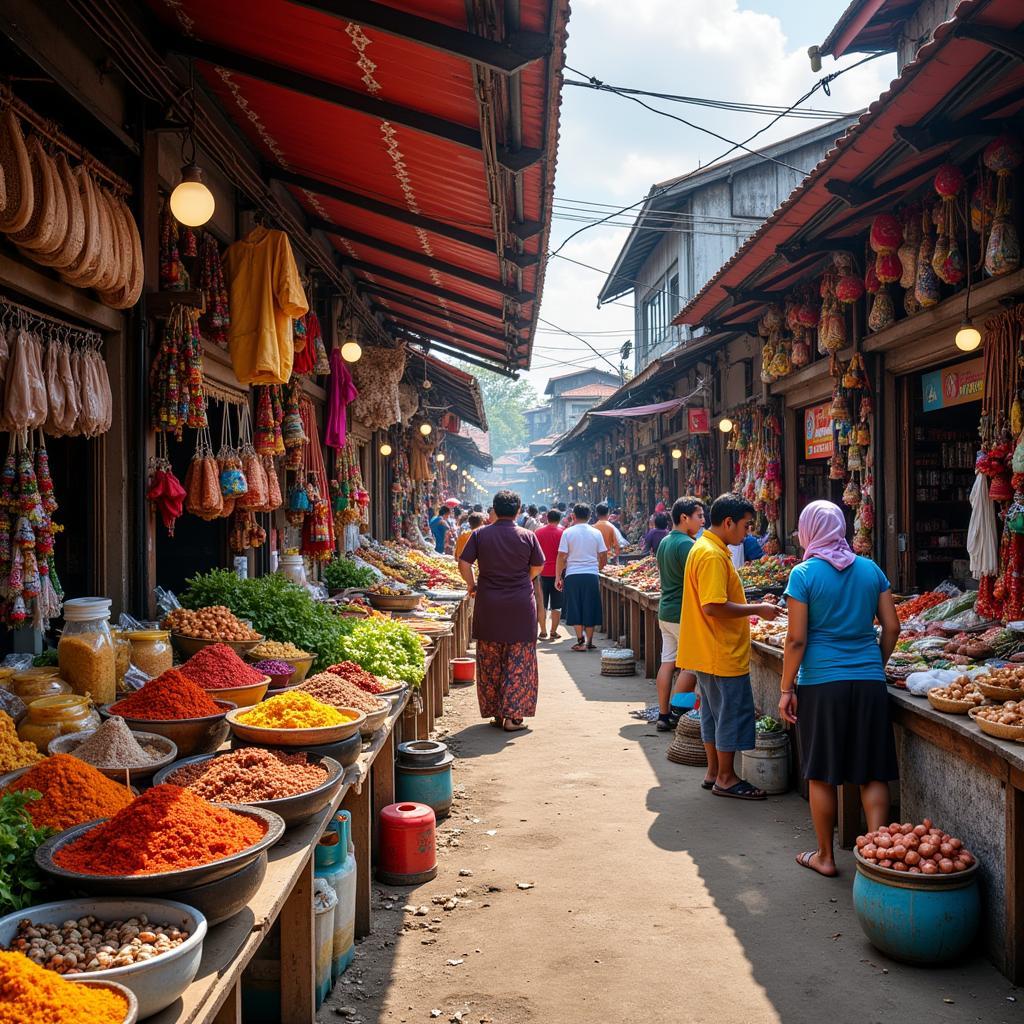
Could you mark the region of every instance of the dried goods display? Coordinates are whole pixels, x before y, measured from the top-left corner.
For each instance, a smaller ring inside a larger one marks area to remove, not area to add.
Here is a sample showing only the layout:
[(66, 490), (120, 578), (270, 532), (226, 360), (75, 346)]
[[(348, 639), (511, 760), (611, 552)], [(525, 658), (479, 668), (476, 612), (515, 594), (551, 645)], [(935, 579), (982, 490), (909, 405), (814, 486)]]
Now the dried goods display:
[(751, 640), (777, 647), (784, 647), (788, 626), (788, 621), (784, 615), (774, 620), (759, 619), (750, 625), (750, 634)]
[(413, 565), (395, 551), (381, 546), (361, 546), (358, 552), (358, 557), (374, 567), (386, 577), (399, 582), (414, 586), (421, 586), (427, 582), (427, 575), (423, 568)]
[(930, 819), (925, 818), (920, 825), (894, 823), (857, 837), (856, 849), (859, 856), (884, 868), (918, 874), (950, 874), (967, 870), (975, 863), (975, 858), (964, 846), (961, 840), (934, 826)]
[(298, 648), (295, 644), (288, 642), (282, 642), (268, 639), (262, 641), (248, 652), (251, 657), (263, 659), (273, 658), (288, 659), (310, 657), (309, 653)]
[(110, 706), (109, 711), (111, 715), (118, 715), (135, 720), (172, 720), (211, 717), (224, 714), (224, 708), (217, 704), (201, 687), (173, 668), (147, 682), (141, 689)]
[(744, 587), (750, 589), (762, 589), (784, 587), (788, 580), (791, 570), (800, 561), (795, 556), (777, 555), (766, 555), (761, 558), (745, 563), (738, 571)]
[(300, 690), (276, 695), (237, 716), (240, 722), (247, 725), (273, 729), (304, 729), (325, 728), (354, 720), (354, 716), (346, 714)]
[(168, 613), (162, 621), (163, 627), (184, 636), (211, 640), (238, 641), (262, 640), (261, 634), (244, 623), (232, 613), (230, 609), (222, 605), (213, 605), (194, 610), (186, 608), (176, 609)]
[(353, 662), (347, 661), (329, 666), (324, 672), (341, 677), (369, 694), (380, 694), (386, 689), (376, 677)]
[(454, 560), (431, 556), (415, 549), (411, 549), (405, 554), (405, 558), (425, 574), (427, 586), (434, 589), (452, 589), (461, 590), (465, 588), (465, 582), (458, 571), (456, 564)]
[[(962, 675), (948, 685), (930, 689), (927, 694), (929, 701), (940, 710), (954, 710), (966, 713), (970, 708), (982, 705), (986, 698), (975, 682), (966, 675)], [(944, 705), (956, 705), (955, 709)]]
[(312, 790), (327, 781), (328, 771), (319, 764), (311, 762), (305, 752), (291, 753), (253, 748), (242, 748), (204, 761), (182, 766), (167, 777), (167, 783), (183, 787), (214, 803), (250, 803), (283, 798)]
[(4, 774), (35, 763), (43, 757), (33, 742), (19, 740), (13, 719), (4, 711), (0, 711), (0, 774)]
[(262, 674), (253, 667), (245, 663), (233, 649), (221, 643), (216, 643), (203, 648), (181, 665), (179, 669), (180, 673), (205, 689), (223, 689), (257, 684), (263, 680)]
[(131, 768), (145, 765), (161, 758), (167, 753), (166, 748), (158, 748), (139, 741), (121, 717), (113, 715), (70, 752), (76, 758), (100, 768)]
[(381, 706), (380, 699), (365, 690), (356, 683), (341, 675), (328, 670), (311, 677), (300, 684), (299, 689), (323, 703), (339, 708), (354, 708), (365, 713), (377, 712)]
[(976, 721), (980, 719), (990, 723), (1024, 729), (1024, 701), (1016, 701), (1010, 700), (1001, 705), (981, 707), (976, 710), (972, 716)]
[(942, 603), (948, 599), (947, 595), (936, 591), (931, 591), (900, 602), (896, 606), (897, 614), (901, 622), (905, 622), (930, 608)]
[(0, 987), (5, 993), (4, 1016), (14, 1024), (23, 1024), (30, 1021), (45, 1021), (49, 1024), (79, 1024), (86, 1020), (93, 1024), (123, 1024), (129, 1012), (127, 999), (119, 990), (104, 987), (96, 988), (72, 982), (46, 969), (20, 953), (0, 951)]
[(150, 374), (151, 427), (157, 431), (164, 431), (181, 440), (185, 426), (198, 430), (207, 426), (206, 399), (203, 389), (203, 361), (197, 311), (192, 308), (176, 304), (165, 322), (159, 346), (152, 363)]

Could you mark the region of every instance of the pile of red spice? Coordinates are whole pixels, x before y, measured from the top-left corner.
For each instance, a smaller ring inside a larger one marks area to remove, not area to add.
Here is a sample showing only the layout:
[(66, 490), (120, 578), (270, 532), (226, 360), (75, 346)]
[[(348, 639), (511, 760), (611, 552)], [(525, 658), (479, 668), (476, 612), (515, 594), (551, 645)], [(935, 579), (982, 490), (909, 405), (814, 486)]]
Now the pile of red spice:
[(218, 643), (204, 647), (180, 666), (180, 672), (185, 676), (205, 689), (221, 689), (252, 685), (263, 681), (263, 674), (257, 671), (243, 661), (234, 650), (225, 644)]
[(344, 661), (328, 667), (325, 671), (347, 680), (366, 692), (373, 694), (381, 694), (385, 689), (375, 676), (366, 671), (356, 663), (349, 661)]
[(170, 669), (145, 684), (142, 688), (131, 695), (111, 705), (110, 712), (127, 718), (146, 720), (172, 720), (207, 717), (224, 713), (224, 708), (220, 707), (201, 687), (175, 669)]
[(262, 822), (209, 803), (190, 791), (174, 785), (162, 784), (149, 789), (113, 817), (57, 851), (53, 858), (58, 866), (81, 873), (106, 876), (155, 874), (208, 864), (247, 849), (259, 841), (266, 832)]

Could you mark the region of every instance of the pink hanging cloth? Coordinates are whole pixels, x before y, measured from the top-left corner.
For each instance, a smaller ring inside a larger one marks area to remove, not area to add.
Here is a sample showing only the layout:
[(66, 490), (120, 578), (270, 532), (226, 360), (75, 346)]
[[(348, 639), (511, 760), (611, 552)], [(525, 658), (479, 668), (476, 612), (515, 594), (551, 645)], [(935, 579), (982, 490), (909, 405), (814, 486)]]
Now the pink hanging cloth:
[(347, 431), (346, 413), (347, 405), (358, 396), (358, 391), (354, 384), (353, 379), (338, 347), (331, 350), (330, 359), (331, 372), (329, 386), (327, 418), (323, 442), (328, 446), (337, 449), (345, 448)]

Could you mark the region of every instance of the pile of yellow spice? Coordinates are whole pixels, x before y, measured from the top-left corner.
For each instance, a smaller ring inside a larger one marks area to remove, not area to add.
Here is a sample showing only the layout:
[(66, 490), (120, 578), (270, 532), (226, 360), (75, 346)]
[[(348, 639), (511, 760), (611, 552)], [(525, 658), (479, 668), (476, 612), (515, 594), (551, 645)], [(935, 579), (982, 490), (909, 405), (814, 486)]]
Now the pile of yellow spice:
[(338, 710), (315, 699), (303, 691), (293, 691), (275, 696), (255, 706), (250, 710), (236, 716), (237, 720), (243, 724), (257, 727), (279, 729), (299, 729), (320, 728), (341, 725), (354, 720), (356, 716)]
[(0, 710), (0, 774), (4, 774), (35, 763), (41, 760), (43, 756), (32, 742), (23, 741), (18, 738), (14, 722), (10, 716)]

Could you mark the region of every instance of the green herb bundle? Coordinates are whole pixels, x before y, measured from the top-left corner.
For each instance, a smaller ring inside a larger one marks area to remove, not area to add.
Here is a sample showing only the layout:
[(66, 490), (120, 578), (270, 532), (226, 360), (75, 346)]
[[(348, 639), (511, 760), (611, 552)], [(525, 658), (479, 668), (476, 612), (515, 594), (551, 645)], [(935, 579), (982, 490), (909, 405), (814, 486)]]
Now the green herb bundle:
[(402, 623), (390, 619), (373, 618), (361, 620), (348, 620), (340, 645), (343, 652), (339, 660), (351, 660), (375, 676), (402, 680), (413, 686), (418, 686), (425, 675), (425, 659), (422, 645), (417, 634)]
[(39, 792), (31, 790), (7, 792), (0, 797), (0, 916), (14, 912), (38, 902), (40, 894), (46, 884), (46, 879), (36, 866), (34, 857), (35, 849), (53, 833), (50, 829), (36, 828), (26, 808), (30, 800), (41, 799)]
[(373, 570), (365, 566), (359, 566), (353, 561), (345, 557), (336, 557), (324, 567), (322, 575), (325, 583), (331, 591), (358, 588), (370, 587), (375, 583), (377, 578)]

